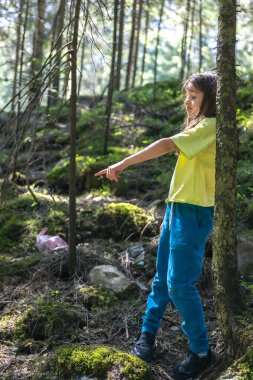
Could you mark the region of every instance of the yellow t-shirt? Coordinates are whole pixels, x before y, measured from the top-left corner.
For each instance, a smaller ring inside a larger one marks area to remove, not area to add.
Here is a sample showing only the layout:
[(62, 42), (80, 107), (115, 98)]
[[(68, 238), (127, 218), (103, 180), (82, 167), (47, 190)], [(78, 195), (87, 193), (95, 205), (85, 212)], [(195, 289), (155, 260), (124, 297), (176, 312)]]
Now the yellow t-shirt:
[(179, 157), (172, 177), (168, 199), (169, 202), (175, 202), (188, 203), (206, 207), (214, 205), (215, 185), (215, 166), (216, 144), (216, 118), (204, 118), (194, 127), (171, 137), (174, 143), (179, 148)]

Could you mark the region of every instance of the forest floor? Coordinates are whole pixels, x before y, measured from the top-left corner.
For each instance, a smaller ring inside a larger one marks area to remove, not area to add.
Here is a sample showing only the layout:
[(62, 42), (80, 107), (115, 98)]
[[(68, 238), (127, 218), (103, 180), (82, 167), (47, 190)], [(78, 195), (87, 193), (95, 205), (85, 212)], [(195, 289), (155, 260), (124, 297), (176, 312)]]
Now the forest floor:
[[(66, 331), (58, 331), (48, 337), (29, 339), (23, 344), (11, 337), (0, 340), (0, 378), (7, 380), (25, 379), (23, 380), (35, 379), (39, 363), (43, 362), (57, 348), (67, 343), (74, 343), (101, 346), (110, 346), (129, 353), (141, 326), (141, 317), (144, 311), (148, 290), (140, 290), (122, 297), (111, 303), (107, 299), (99, 305), (84, 304), (77, 293), (80, 288), (87, 286), (87, 274), (89, 269), (96, 265), (103, 263), (113, 264), (122, 269), (122, 261), (120, 253), (135, 242), (116, 243), (111, 240), (107, 241), (100, 239), (91, 239), (78, 247), (86, 267), (86, 274), (71, 280), (65, 277), (63, 273), (59, 274), (59, 260), (55, 260), (55, 253), (42, 254), (41, 260), (34, 266), (26, 270), (22, 276), (9, 277), (4, 283), (1, 290), (0, 307), (4, 315), (20, 315), (39, 297), (53, 296), (59, 300), (71, 299), (72, 304), (76, 306), (82, 321), (67, 337)], [(181, 360), (187, 353), (187, 340), (181, 330), (181, 320), (176, 310), (168, 305), (157, 337), (154, 354), (154, 359), (150, 365), (151, 370), (156, 380), (171, 379), (171, 373), (173, 366)], [(224, 357), (224, 347), (220, 331), (217, 325), (210, 279), (210, 262), (206, 259), (202, 278), (199, 285), (203, 301), (210, 338), (210, 344), (216, 356), (216, 362), (207, 372), (203, 373), (199, 379), (206, 380), (215, 380), (226, 365)], [(129, 270), (123, 269), (131, 279), (142, 281), (147, 278), (146, 268)], [(158, 240), (158, 236), (149, 240), (150, 245), (156, 247)], [(57, 258), (61, 256), (61, 263), (67, 260), (66, 254), (62, 253)], [(158, 217), (159, 223), (163, 215), (160, 209)], [(13, 329), (11, 320), (8, 329)], [(109, 254), (114, 251), (114, 255)]]
[[(45, 137), (43, 151), (36, 152), (38, 157), (33, 158), (38, 166), (35, 173), (35, 165), (25, 167), (30, 144), (24, 140), (17, 180), (20, 185), (15, 193), (9, 192), (9, 203), (1, 209), (0, 222), (5, 226), (0, 231), (0, 340), (0, 380), (63, 380), (55, 373), (41, 375), (42, 364), (51, 359), (58, 348), (70, 344), (113, 347), (129, 353), (140, 330), (147, 297), (155, 269), (155, 254), (159, 236), (158, 231), (163, 218), (165, 197), (176, 159), (173, 155), (166, 155), (145, 165), (127, 171), (119, 183), (111, 185), (105, 180), (94, 182), (94, 173), (121, 159), (157, 139), (177, 133), (183, 122), (183, 116), (179, 108), (181, 101), (176, 91), (163, 92), (172, 86), (164, 82), (161, 86), (161, 101), (154, 104), (151, 86), (120, 95), (114, 106), (115, 112), (112, 121), (111, 147), (108, 156), (102, 156), (104, 129), (104, 105), (92, 109), (85, 99), (80, 107), (86, 113), (80, 114), (78, 125), (79, 140), (77, 145), (78, 167), (77, 189), (79, 193), (77, 204), (78, 229), (77, 233), (78, 275), (70, 280), (66, 270), (68, 261), (67, 252), (59, 251), (39, 254), (36, 250), (36, 236), (43, 227), (47, 226), (66, 240), (68, 235), (68, 214), (67, 209), (69, 124), (67, 118), (69, 111), (67, 107), (59, 123), (52, 123)], [(144, 237), (140, 234), (135, 240), (123, 234), (119, 240), (114, 239), (115, 230), (111, 227), (110, 236), (102, 236), (96, 223), (96, 211), (111, 202), (128, 202), (154, 214), (157, 232)], [(181, 330), (181, 319), (176, 310), (169, 305), (165, 313), (156, 339), (154, 359), (150, 364), (151, 371), (155, 380), (171, 380), (172, 367), (188, 354), (188, 342)], [(252, 128), (245, 127), (246, 123), (252, 123), (252, 117), (239, 110), (238, 115), (241, 124), (240, 135), (238, 170), (239, 225), (243, 233), (252, 236), (253, 226), (252, 150), (253, 138)], [(202, 276), (198, 285), (202, 297), (211, 346), (216, 358), (215, 364), (200, 376), (198, 380), (219, 380), (221, 374), (229, 365), (226, 360), (224, 343), (217, 323), (211, 283), (211, 255), (208, 246)], [(88, 274), (93, 267), (101, 264), (111, 264), (121, 270), (131, 279), (144, 285), (136, 290), (119, 296), (90, 287)], [(122, 255), (128, 248), (139, 244), (144, 246), (148, 260), (144, 267), (125, 267)], [(30, 190), (36, 192), (39, 203), (26, 190), (30, 179)], [(36, 144), (41, 147), (41, 137), (45, 132), (43, 128), (38, 133)], [(5, 156), (8, 164), (9, 145), (7, 140)], [(86, 380), (73, 374), (72, 380)], [(245, 353), (238, 346), (238, 356)], [(25, 315), (26, 325), (19, 323)], [(251, 104), (247, 112), (253, 115)], [(117, 376), (112, 380), (125, 380)], [(246, 286), (253, 288), (252, 282)]]

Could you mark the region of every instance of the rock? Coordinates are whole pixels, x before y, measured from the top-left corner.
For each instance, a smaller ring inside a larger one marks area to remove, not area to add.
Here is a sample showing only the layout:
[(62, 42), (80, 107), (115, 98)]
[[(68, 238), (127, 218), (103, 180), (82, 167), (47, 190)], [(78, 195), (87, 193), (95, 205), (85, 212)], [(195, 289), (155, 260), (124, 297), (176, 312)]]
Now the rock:
[(111, 265), (100, 265), (93, 268), (89, 274), (90, 281), (93, 285), (100, 286), (102, 285), (104, 288), (109, 289), (117, 293), (136, 288), (136, 284), (125, 276), (125, 274), (120, 271), (115, 267)]
[(153, 216), (144, 209), (129, 203), (118, 203), (112, 202), (99, 209), (96, 214), (97, 234), (103, 238), (112, 238), (117, 241), (128, 239), (132, 240), (144, 235), (147, 236), (156, 236), (158, 229), (158, 227)]
[(239, 271), (243, 276), (247, 278), (248, 277), (253, 276), (253, 242), (249, 240), (244, 239), (240, 238), (242, 239), (238, 239), (237, 249), (238, 267)]
[[(98, 379), (117, 380), (115, 379), (134, 380), (155, 380), (147, 363), (135, 356), (115, 349), (111, 347), (99, 346), (100, 347), (76, 345), (64, 345), (55, 352), (55, 357), (50, 359), (50, 363), (53, 363), (54, 369), (57, 374), (59, 379), (76, 379), (74, 380)], [(42, 363), (41, 373), (43, 373), (43, 365)]]

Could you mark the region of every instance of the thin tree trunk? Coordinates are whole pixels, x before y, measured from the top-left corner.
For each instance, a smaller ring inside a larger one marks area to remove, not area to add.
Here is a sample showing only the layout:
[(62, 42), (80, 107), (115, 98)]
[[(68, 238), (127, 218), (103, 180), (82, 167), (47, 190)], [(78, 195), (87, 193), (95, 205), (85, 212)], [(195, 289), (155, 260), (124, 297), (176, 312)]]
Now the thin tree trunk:
[[(12, 179), (15, 180), (16, 176), (17, 161), (19, 148), (19, 145), (16, 140), (20, 129), (20, 125), (21, 103), (21, 93), (19, 93), (17, 101), (17, 114), (15, 130), (15, 135), (14, 137), (16, 146), (13, 153), (12, 175)], [(27, 1), (24, 21), (23, 32), (21, 33), (22, 37), (20, 49), (21, 52), (20, 57), (19, 67), (18, 80), (18, 88), (20, 92), (20, 90), (22, 86), (23, 70), (24, 50), (25, 38), (27, 26), (28, 15), (29, 5), (29, 1)]]
[(203, 10), (202, 4), (202, 0), (200, 0), (199, 5), (199, 56), (198, 69), (200, 73), (202, 66), (202, 8)]
[(236, 18), (236, 0), (219, 0), (219, 25), (218, 40), (217, 63), (218, 80), (217, 99), (217, 135), (216, 176), (215, 215), (215, 219), (213, 255), (213, 268), (215, 295), (218, 322), (222, 331), (229, 354), (235, 354), (238, 348), (238, 341), (240, 337), (233, 327), (234, 323), (233, 317), (242, 306), (242, 299), (240, 293), (240, 287), (237, 266), (237, 259), (236, 244), (237, 240), (236, 219), (236, 155), (237, 151), (236, 112), (236, 85), (235, 62)]
[(129, 52), (126, 77), (125, 86), (126, 91), (129, 87), (131, 79), (132, 68), (133, 64), (133, 53), (135, 38), (135, 32), (136, 20), (136, 16), (137, 0), (134, 0), (133, 4), (132, 19), (131, 36), (130, 41)]
[(195, 8), (195, 0), (192, 1), (191, 18), (191, 34), (189, 48), (187, 60), (187, 77), (189, 77), (191, 69), (191, 56), (192, 46), (194, 34), (194, 26)]
[(186, 9), (186, 13), (184, 21), (184, 30), (182, 39), (181, 50), (181, 61), (180, 78), (181, 82), (183, 80), (185, 72), (186, 59), (187, 47), (187, 37), (189, 21), (189, 20), (190, 0), (187, 0)]
[[(58, 42), (55, 48), (59, 51), (55, 58), (55, 62), (60, 62), (61, 56), (61, 50), (63, 38), (61, 33), (63, 29), (64, 25), (64, 21), (66, 5), (66, 0), (61, 0), (60, 5), (59, 11), (59, 15), (57, 19), (56, 29), (55, 38), (55, 43), (58, 39)], [(56, 71), (54, 77), (52, 87), (53, 85), (53, 96), (56, 101), (59, 96), (60, 78), (60, 71), (56, 69)]]
[[(44, 24), (46, 1), (44, 0), (38, 0), (37, 4), (38, 12), (36, 28), (34, 36), (33, 49), (33, 54), (31, 66), (31, 75), (32, 77), (37, 74), (40, 69), (42, 64), (43, 54), (44, 31), (45, 27), (44, 28)], [(32, 86), (30, 90), (31, 92), (31, 98), (36, 93), (40, 86), (41, 81), (41, 77), (39, 75), (35, 81), (34, 81)]]
[(78, 96), (80, 93), (82, 80), (83, 74), (84, 64), (85, 46), (86, 48), (87, 40), (85, 34), (86, 33), (89, 16), (89, 12), (90, 0), (87, 0), (86, 9), (84, 19), (85, 17), (85, 23), (83, 32), (84, 34), (82, 47), (81, 58), (81, 63), (79, 80), (78, 87)]
[(145, 19), (145, 40), (143, 50), (142, 64), (141, 73), (141, 87), (143, 84), (143, 78), (145, 70), (146, 52), (147, 51), (148, 37), (149, 19), (149, 0), (147, 0), (146, 6)]
[(121, 73), (122, 61), (123, 43), (124, 31), (124, 27), (125, 7), (125, 0), (121, 0), (120, 14), (119, 23), (119, 29), (118, 46), (118, 50), (117, 65), (115, 83), (115, 88), (116, 90), (120, 90)]
[[(64, 77), (63, 82), (64, 80), (63, 89), (63, 94), (66, 94), (68, 90), (69, 79), (71, 68), (70, 66), (67, 66), (65, 70)], [(73, 32), (70, 30), (72, 29), (72, 25), (71, 21), (73, 17), (75, 10), (73, 7), (73, 1), (72, 1), (69, 6), (69, 12), (68, 19), (70, 24), (69, 25), (67, 29), (67, 35), (68, 35)], [(66, 5), (68, 4), (67, 2)]]
[(118, 14), (118, 10), (119, 0), (114, 0), (114, 23), (113, 42), (112, 59), (111, 64), (111, 68), (109, 84), (107, 99), (106, 110), (105, 115), (106, 113), (106, 123), (105, 134), (104, 147), (104, 151), (103, 153), (104, 155), (108, 153), (108, 142), (109, 136), (110, 122), (112, 106), (112, 101), (114, 85), (115, 69), (116, 54), (117, 46), (117, 34)]
[(159, 47), (160, 39), (160, 32), (162, 20), (164, 9), (165, 0), (162, 0), (161, 5), (159, 19), (157, 36), (156, 45), (155, 55), (154, 72), (154, 78), (153, 89), (153, 93), (154, 99), (156, 96), (157, 76), (157, 63)]
[[(24, 1), (22, 0), (20, 3), (19, 13), (17, 29), (17, 37), (16, 48), (15, 61), (14, 74), (13, 85), (12, 98), (14, 98), (16, 94), (17, 88), (17, 82), (18, 72), (20, 61), (20, 50), (21, 28), (22, 24), (23, 12)], [(15, 105), (15, 101), (13, 101), (11, 107), (12, 112), (14, 112)]]
[(134, 46), (134, 52), (133, 56), (134, 56), (133, 70), (132, 87), (136, 86), (135, 85), (136, 76), (138, 63), (138, 58), (139, 42), (139, 38), (141, 26), (141, 20), (143, 5), (143, 0), (139, 0), (139, 5), (137, 21), (137, 31), (136, 40)]
[[(54, 17), (52, 25), (52, 29), (51, 46), (50, 50), (52, 53), (56, 40), (55, 35), (56, 37), (56, 32), (58, 20), (61, 8), (61, 4), (60, 6)], [(51, 104), (52, 103), (53, 103), (52, 99), (55, 98), (55, 94), (53, 92), (50, 83), (47, 93), (47, 106), (46, 113), (48, 116)], [(51, 69), (51, 67), (53, 63), (54, 62), (50, 61), (49, 68), (50, 71)]]
[(75, 272), (76, 268), (76, 116), (77, 86), (77, 58), (78, 38), (79, 18), (80, 14), (81, 0), (76, 0), (74, 22), (73, 39), (71, 55), (71, 88), (70, 111), (71, 118), (70, 133), (70, 150), (69, 185), (69, 271), (72, 276)]

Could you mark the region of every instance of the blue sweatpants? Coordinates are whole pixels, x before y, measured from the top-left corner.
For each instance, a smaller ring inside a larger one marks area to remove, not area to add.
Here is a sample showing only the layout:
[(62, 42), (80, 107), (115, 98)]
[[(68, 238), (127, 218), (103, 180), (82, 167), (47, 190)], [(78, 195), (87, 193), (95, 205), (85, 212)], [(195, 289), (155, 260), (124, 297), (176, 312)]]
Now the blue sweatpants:
[(150, 293), (148, 297), (146, 310), (143, 320), (142, 331), (147, 331), (155, 335), (160, 325), (161, 319), (168, 303), (172, 300), (179, 313), (183, 319), (182, 328), (189, 340), (190, 350), (196, 353), (206, 352), (209, 346), (201, 299), (196, 284), (202, 272), (203, 257), (207, 238), (212, 229), (213, 223), (213, 207), (203, 207), (185, 203), (174, 203), (167, 206), (159, 242), (157, 255), (156, 272)]

